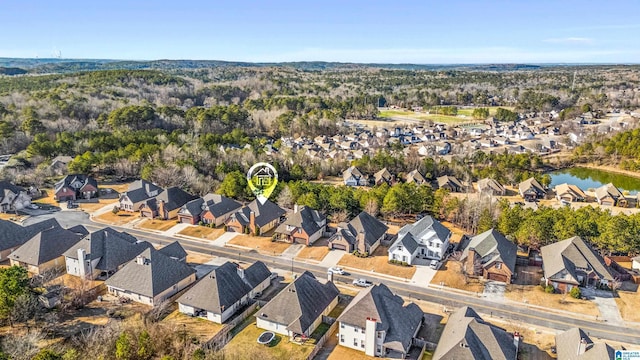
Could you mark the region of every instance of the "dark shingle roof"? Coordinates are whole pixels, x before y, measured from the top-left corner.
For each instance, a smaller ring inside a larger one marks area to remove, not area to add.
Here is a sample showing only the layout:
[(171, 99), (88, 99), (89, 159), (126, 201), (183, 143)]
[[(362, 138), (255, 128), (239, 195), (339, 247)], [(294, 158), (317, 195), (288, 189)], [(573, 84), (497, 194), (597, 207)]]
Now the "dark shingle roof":
[(138, 294), (150, 297), (154, 297), (160, 294), (169, 288), (195, 273), (194, 269), (182, 262), (173, 259), (150, 247), (138, 254), (141, 259), (139, 262), (137, 256), (135, 261), (131, 261), (111, 277), (105, 281), (106, 285), (129, 291)]
[(203, 197), (205, 208), (207, 210), (214, 216), (217, 217), (221, 216), (230, 212), (241, 208), (242, 204), (232, 199), (222, 195), (216, 194), (208, 194)]
[(271, 272), (264, 263), (260, 261), (257, 261), (244, 270), (244, 280), (248, 283), (251, 288), (254, 288), (271, 276)]
[(474, 248), (476, 253), (482, 258), (489, 256), (491, 257), (482, 263), (482, 264), (497, 261), (504, 263), (512, 273), (515, 273), (515, 267), (517, 255), (517, 245), (504, 237), (501, 233), (494, 229), (491, 229), (473, 237), (466, 248), (464, 250), (462, 258), (466, 258), (469, 250), (469, 248)]
[(24, 188), (17, 186), (7, 181), (0, 181), (0, 201), (4, 199), (7, 195), (7, 193), (12, 193), (17, 196), (21, 193), (19, 192), (24, 192), (25, 190)]
[(77, 259), (77, 253), (78, 249), (84, 249), (86, 253), (87, 259), (100, 259), (95, 269), (110, 271), (117, 269), (118, 267), (134, 258), (144, 250), (153, 246), (145, 241), (139, 241), (134, 237), (124, 232), (120, 232), (108, 227), (89, 234), (79, 241), (63, 254), (67, 257)]
[(274, 203), (268, 200), (263, 204), (256, 200), (243, 207), (238, 211), (233, 214), (240, 223), (244, 225), (249, 224), (250, 218), (250, 214), (253, 210), (255, 217), (255, 222), (258, 227), (261, 227), (267, 224), (285, 214), (287, 212)]
[(363, 211), (348, 223), (349, 231), (356, 237), (360, 232), (364, 232), (364, 239), (367, 244), (372, 245), (387, 232), (388, 226), (383, 223), (378, 219)]
[(165, 205), (164, 206), (166, 211), (172, 211), (181, 207), (190, 201), (195, 199), (196, 197), (177, 187), (168, 188), (157, 196), (146, 201), (146, 206), (153, 210), (157, 210), (157, 206), (158, 202), (163, 201)]
[(38, 233), (46, 229), (57, 227), (61, 227), (55, 218), (52, 218), (24, 227), (6, 220), (0, 220), (0, 251), (10, 249), (19, 246), (23, 244)]
[(317, 224), (327, 220), (325, 216), (316, 210), (315, 210), (305, 206), (300, 208), (297, 212), (290, 213), (287, 218), (275, 231), (277, 233), (286, 233), (286, 226), (292, 226), (296, 228), (302, 228), (307, 235), (312, 235), (319, 231), (322, 228)]
[(163, 247), (158, 250), (166, 256), (178, 259), (182, 259), (186, 257), (187, 253), (177, 240)]
[(149, 194), (157, 190), (159, 194), (165, 190), (151, 183), (144, 180), (139, 180), (130, 184), (127, 191), (122, 194), (127, 196), (131, 202), (136, 203), (150, 198)]
[(70, 187), (71, 184), (77, 181), (83, 184), (79, 189), (88, 184), (91, 185), (97, 189), (98, 187), (97, 181), (93, 177), (82, 174), (69, 174), (55, 184), (55, 194), (59, 191), (64, 187)]
[(422, 321), (423, 313), (417, 305), (413, 303), (403, 306), (404, 300), (400, 297), (393, 294), (385, 284), (380, 284), (361, 291), (351, 302), (336, 321), (362, 328), (366, 328), (366, 318), (372, 318), (376, 319), (378, 323), (377, 328), (378, 331), (384, 330), (386, 332), (385, 343), (385, 347), (406, 353), (409, 349), (413, 335), (415, 334)]
[(467, 307), (463, 307), (451, 314), (448, 320), (435, 351), (433, 360), (458, 359), (497, 360), (512, 360), (516, 358), (517, 351), (512, 334), (508, 333), (504, 330), (484, 321), (472, 308)]
[(67, 250), (81, 239), (83, 235), (58, 227), (52, 227), (37, 234), (21, 246), (15, 251), (9, 255), (9, 258), (18, 261), (37, 266), (60, 257)]
[(196, 284), (178, 299), (177, 302), (186, 305), (220, 314), (227, 308), (239, 301), (253, 289), (238, 275), (237, 265), (227, 262), (206, 275)]
[(338, 296), (339, 291), (333, 283), (329, 282), (322, 284), (310, 272), (305, 272), (286, 287), (259, 311), (256, 316), (268, 321), (284, 325), (292, 332), (300, 334), (304, 333), (331, 303)]

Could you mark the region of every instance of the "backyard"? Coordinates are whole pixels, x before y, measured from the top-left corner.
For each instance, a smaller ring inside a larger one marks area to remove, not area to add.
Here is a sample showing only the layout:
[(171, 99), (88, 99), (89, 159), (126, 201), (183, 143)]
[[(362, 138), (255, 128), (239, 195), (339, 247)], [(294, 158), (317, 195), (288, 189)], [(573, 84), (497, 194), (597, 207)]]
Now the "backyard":
[(396, 277), (403, 278), (408, 280), (412, 278), (416, 270), (416, 268), (412, 266), (405, 266), (388, 263), (388, 248), (384, 246), (379, 246), (370, 257), (361, 258), (351, 254), (345, 254), (338, 263), (338, 265), (347, 268), (347, 267), (384, 274)]
[(188, 236), (203, 239), (214, 240), (224, 233), (224, 230), (221, 228), (213, 228), (205, 226), (189, 226), (177, 233), (180, 235)]
[(238, 235), (228, 242), (227, 244), (235, 245), (253, 249), (268, 255), (275, 255), (280, 254), (286, 250), (291, 244), (282, 242), (272, 241), (272, 237), (267, 237), (244, 235)]
[(222, 325), (197, 317), (188, 316), (176, 310), (163, 319), (163, 323), (172, 325), (175, 331), (188, 331), (189, 334), (197, 338), (201, 342), (205, 342), (213, 337), (216, 333), (222, 329)]
[(302, 345), (291, 342), (287, 336), (276, 334), (276, 338), (268, 345), (262, 345), (257, 343), (257, 338), (266, 330), (258, 328), (254, 317), (250, 317), (238, 328), (242, 328), (224, 348), (224, 352), (228, 354), (232, 354), (234, 358), (253, 358), (280, 359), (305, 360), (314, 347), (313, 340)]

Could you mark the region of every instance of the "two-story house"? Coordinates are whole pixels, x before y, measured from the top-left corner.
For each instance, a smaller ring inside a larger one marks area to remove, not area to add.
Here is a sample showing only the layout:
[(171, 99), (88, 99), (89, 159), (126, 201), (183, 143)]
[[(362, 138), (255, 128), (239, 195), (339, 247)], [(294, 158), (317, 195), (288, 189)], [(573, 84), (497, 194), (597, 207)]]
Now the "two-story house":
[(130, 184), (127, 191), (122, 193), (119, 200), (119, 209), (123, 211), (132, 212), (138, 212), (142, 204), (149, 199), (158, 196), (164, 189), (144, 180), (139, 180)]
[(201, 221), (207, 225), (212, 224), (217, 227), (222, 225), (230, 216), (234, 212), (241, 208), (242, 204), (232, 199), (222, 195), (210, 193), (200, 198), (198, 198), (187, 203), (178, 211), (178, 218), (181, 223), (197, 224)]
[(515, 269), (517, 254), (517, 245), (507, 239), (495, 229), (491, 229), (473, 237), (464, 250), (461, 259), (464, 261), (466, 273), (473, 275), (482, 275), (485, 279), (503, 282), (510, 284), (512, 277), (516, 274)]
[(0, 181), (0, 212), (5, 213), (9, 212), (13, 212), (23, 209), (31, 204), (31, 197), (27, 191), (23, 188), (15, 185), (7, 181)]
[(346, 186), (368, 186), (368, 179), (359, 169), (354, 166), (352, 166), (343, 172), (343, 181)]
[(56, 183), (54, 189), (54, 199), (59, 202), (80, 199), (89, 199), (97, 196), (98, 190), (98, 185), (96, 180), (90, 176), (82, 174), (66, 175), (64, 178)]
[(399, 230), (397, 240), (393, 243), (389, 249), (389, 260), (401, 261), (411, 265), (416, 263), (416, 260), (441, 260), (445, 254), (449, 246), (451, 231), (431, 216), (426, 216), (413, 224), (406, 225)]
[(285, 221), (276, 228), (275, 233), (276, 239), (287, 242), (303, 244), (310, 246), (321, 237), (326, 229), (326, 217), (318, 211), (305, 206), (301, 207), (295, 204), (294, 212), (288, 215)]
[(383, 223), (378, 219), (363, 211), (348, 223), (339, 223), (336, 232), (329, 240), (328, 245), (330, 249), (344, 250), (350, 253), (356, 251), (361, 254), (372, 254), (384, 239), (388, 230), (388, 226)]

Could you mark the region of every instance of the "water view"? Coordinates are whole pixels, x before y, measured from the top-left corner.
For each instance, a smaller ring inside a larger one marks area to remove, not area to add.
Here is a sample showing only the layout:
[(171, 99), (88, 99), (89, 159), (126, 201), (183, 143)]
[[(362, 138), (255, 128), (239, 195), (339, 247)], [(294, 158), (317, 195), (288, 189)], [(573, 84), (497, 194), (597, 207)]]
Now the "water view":
[(583, 190), (594, 189), (611, 182), (623, 192), (627, 191), (629, 194), (634, 195), (640, 191), (640, 178), (594, 169), (575, 167), (548, 173), (552, 176), (551, 188), (559, 184), (566, 183), (572, 184), (577, 186)]

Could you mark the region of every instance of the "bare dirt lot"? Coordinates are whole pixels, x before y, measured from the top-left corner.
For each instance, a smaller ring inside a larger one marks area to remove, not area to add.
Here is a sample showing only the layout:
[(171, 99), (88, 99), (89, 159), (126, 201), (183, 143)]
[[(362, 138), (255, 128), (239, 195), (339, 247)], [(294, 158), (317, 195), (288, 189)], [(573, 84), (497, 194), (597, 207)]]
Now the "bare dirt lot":
[(571, 312), (595, 316), (600, 314), (599, 310), (594, 302), (587, 300), (574, 299), (568, 295), (558, 294), (552, 294), (546, 293), (542, 287), (538, 285), (530, 285), (528, 286), (518, 285), (509, 286), (504, 295), (509, 299), (523, 303), (551, 308)]
[(254, 249), (265, 254), (274, 255), (280, 254), (286, 250), (291, 244), (282, 242), (272, 241), (272, 237), (265, 237), (245, 235), (239, 235), (234, 238), (227, 243), (240, 246)]
[(308, 259), (317, 261), (321, 261), (330, 251), (327, 244), (328, 243), (327, 239), (318, 239), (312, 246), (308, 246), (304, 248), (300, 251), (296, 257), (299, 259)]
[(441, 285), (472, 292), (482, 292), (484, 288), (483, 284), (480, 280), (471, 278), (465, 278), (461, 271), (461, 263), (450, 260), (445, 262), (433, 278), (430, 284)]
[(388, 263), (388, 248), (384, 246), (379, 246), (370, 257), (361, 258), (351, 254), (345, 254), (337, 264), (341, 266), (355, 268), (368, 271), (375, 271), (375, 272), (406, 279), (411, 279), (416, 271), (416, 268), (412, 266), (404, 266)]

